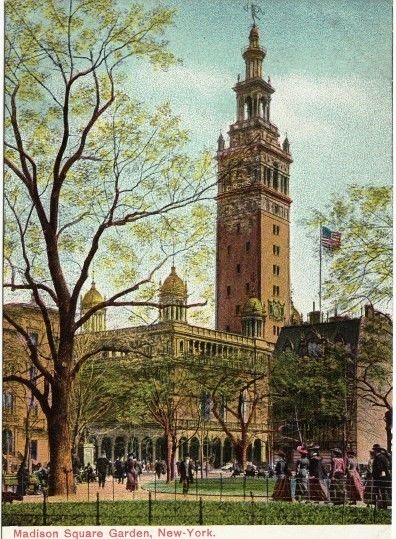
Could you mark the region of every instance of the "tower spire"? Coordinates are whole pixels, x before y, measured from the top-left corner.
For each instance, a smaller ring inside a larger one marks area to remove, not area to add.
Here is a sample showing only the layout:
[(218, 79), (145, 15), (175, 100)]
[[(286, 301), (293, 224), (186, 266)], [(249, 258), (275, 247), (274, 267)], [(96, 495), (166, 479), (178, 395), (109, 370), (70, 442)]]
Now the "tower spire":
[(257, 78), (262, 78), (263, 74), (263, 69), (262, 67), (263, 61), (266, 55), (266, 50), (260, 46), (259, 37), (259, 31), (257, 26), (254, 23), (249, 34), (249, 46), (244, 50), (243, 57), (245, 61), (246, 70), (245, 71), (245, 79), (247, 80)]

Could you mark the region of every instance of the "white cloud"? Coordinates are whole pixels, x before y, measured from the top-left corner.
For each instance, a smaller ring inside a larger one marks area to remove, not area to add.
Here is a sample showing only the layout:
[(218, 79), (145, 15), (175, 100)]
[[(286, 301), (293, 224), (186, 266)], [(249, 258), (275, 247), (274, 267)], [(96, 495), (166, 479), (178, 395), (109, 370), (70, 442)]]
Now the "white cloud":
[(213, 99), (214, 95), (221, 93), (235, 84), (235, 79), (228, 72), (221, 72), (214, 69), (188, 66), (184, 65), (171, 66), (167, 71), (158, 71), (148, 70), (140, 73), (138, 76), (143, 87), (151, 86), (155, 81), (155, 89), (156, 93), (170, 93), (177, 96), (188, 96), (192, 97), (191, 94), (199, 94), (202, 99)]

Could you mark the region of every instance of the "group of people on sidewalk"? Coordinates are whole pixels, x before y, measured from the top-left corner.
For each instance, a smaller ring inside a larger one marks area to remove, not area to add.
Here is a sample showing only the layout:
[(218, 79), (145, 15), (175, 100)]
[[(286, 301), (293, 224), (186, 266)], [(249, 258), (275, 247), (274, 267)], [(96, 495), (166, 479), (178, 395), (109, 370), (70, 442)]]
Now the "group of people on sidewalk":
[(360, 475), (356, 453), (352, 450), (347, 451), (345, 457), (340, 449), (336, 448), (332, 449), (330, 470), (325, 468), (317, 445), (310, 448), (302, 446), (297, 447), (300, 456), (296, 463), (295, 475), (289, 469), (285, 452), (280, 449), (277, 453), (279, 457), (275, 467), (275, 473), (277, 479), (273, 494), (273, 500), (291, 501), (295, 499), (299, 501), (330, 501), (335, 504), (342, 504), (347, 503), (355, 504), (359, 501), (365, 501), (368, 505), (376, 503), (379, 508), (386, 508), (391, 502), (391, 455), (378, 444), (374, 444), (370, 457), (364, 484)]

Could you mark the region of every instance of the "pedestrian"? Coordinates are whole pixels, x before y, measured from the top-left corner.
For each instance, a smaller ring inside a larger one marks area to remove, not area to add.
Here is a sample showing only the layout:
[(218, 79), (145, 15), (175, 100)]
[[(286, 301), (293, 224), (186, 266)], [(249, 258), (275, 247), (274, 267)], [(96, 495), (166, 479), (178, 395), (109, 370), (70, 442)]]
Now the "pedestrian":
[(301, 457), (297, 460), (296, 467), (296, 487), (295, 496), (297, 500), (308, 500), (308, 487), (309, 469), (309, 465), (308, 450), (302, 446), (296, 447)]
[(309, 469), (309, 496), (310, 500), (315, 501), (329, 501), (329, 495), (328, 488), (326, 482), (327, 478), (327, 474), (325, 470), (322, 462), (322, 458), (319, 453), (319, 446), (313, 446), (311, 453)]
[(356, 504), (357, 501), (362, 501), (363, 499), (364, 488), (362, 480), (359, 473), (359, 467), (358, 462), (356, 458), (356, 452), (350, 449), (347, 453), (347, 460), (346, 464), (347, 470), (347, 479), (346, 490), (348, 499), (351, 504)]
[(339, 504), (343, 504), (345, 501), (345, 482), (346, 466), (345, 461), (342, 455), (342, 451), (335, 447), (332, 451), (331, 466), (330, 477), (331, 481), (330, 486), (330, 499), (335, 505)]
[(89, 483), (93, 482), (95, 480), (94, 475), (93, 469), (90, 463), (88, 462), (84, 469), (84, 474), (87, 481)]
[(187, 495), (189, 488), (190, 484), (193, 483), (193, 463), (188, 455), (180, 464), (180, 481), (183, 486), (183, 495)]
[(387, 508), (391, 500), (391, 463), (384, 449), (378, 444), (373, 444), (374, 457), (372, 466), (373, 488), (374, 499), (378, 508)]
[(120, 458), (118, 456), (114, 463), (115, 472), (115, 476), (117, 479), (119, 484), (124, 482), (124, 467), (123, 463)]
[(279, 458), (278, 459), (275, 466), (276, 482), (272, 496), (274, 500), (292, 501), (290, 480), (289, 477), (289, 472), (285, 454), (282, 450), (278, 450), (277, 454)]
[(372, 477), (373, 466), (373, 462), (375, 454), (374, 450), (370, 450), (369, 455), (369, 459), (367, 464), (367, 468), (365, 476), (364, 489), (364, 500), (368, 507), (369, 506), (374, 503), (373, 476)]
[(131, 458), (129, 458), (126, 464), (126, 474), (127, 480), (126, 485), (126, 489), (134, 493), (137, 489), (138, 485), (138, 475), (135, 466), (135, 461)]
[(104, 488), (106, 480), (107, 473), (110, 463), (106, 456), (106, 453), (103, 452), (101, 457), (98, 458), (96, 464), (96, 472), (98, 476), (99, 485), (99, 489), (100, 487)]
[(160, 480), (161, 479), (162, 467), (162, 463), (157, 459), (156, 458), (155, 465), (155, 474), (156, 474), (158, 479)]

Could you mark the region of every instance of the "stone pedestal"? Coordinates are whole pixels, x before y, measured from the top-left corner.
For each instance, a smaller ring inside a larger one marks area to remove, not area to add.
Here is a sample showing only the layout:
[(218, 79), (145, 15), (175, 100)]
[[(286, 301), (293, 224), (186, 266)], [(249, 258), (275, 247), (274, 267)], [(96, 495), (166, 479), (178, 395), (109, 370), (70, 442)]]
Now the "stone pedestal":
[(86, 466), (89, 462), (92, 466), (93, 465), (95, 458), (95, 448), (94, 444), (90, 443), (85, 443), (83, 446), (83, 465)]

